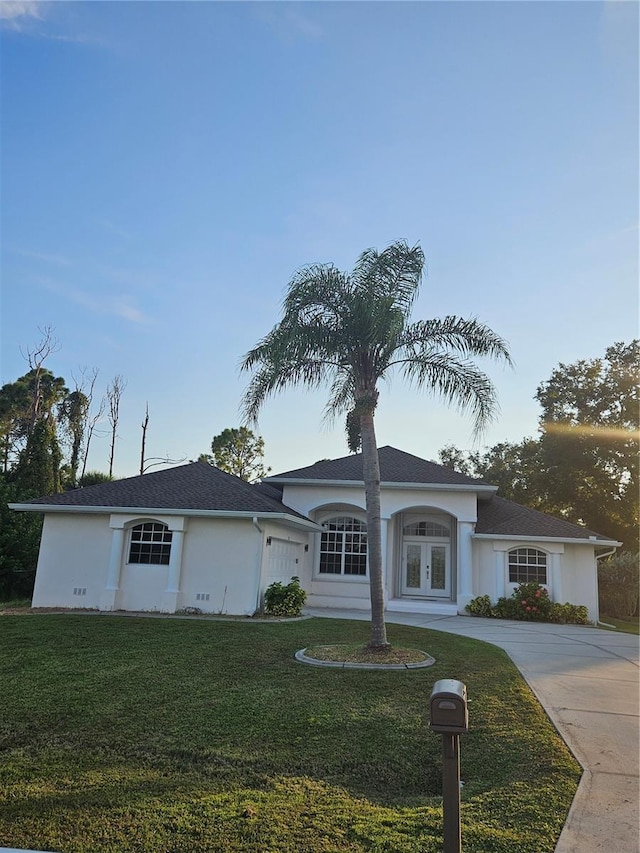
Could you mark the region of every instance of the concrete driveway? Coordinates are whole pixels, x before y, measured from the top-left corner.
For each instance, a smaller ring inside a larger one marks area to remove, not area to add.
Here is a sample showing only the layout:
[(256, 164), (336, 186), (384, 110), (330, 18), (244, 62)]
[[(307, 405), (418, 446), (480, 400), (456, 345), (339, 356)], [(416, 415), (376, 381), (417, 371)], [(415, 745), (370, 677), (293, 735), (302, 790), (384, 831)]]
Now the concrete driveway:
[[(463, 617), (403, 613), (386, 615), (388, 622), (453, 633), (489, 642), (505, 650), (523, 675), (584, 771), (566, 823), (556, 848), (556, 853), (636, 853), (640, 852), (639, 777), (640, 752), (639, 731), (639, 638), (635, 635), (575, 625), (556, 625)], [(369, 613), (308, 608), (309, 615), (337, 618), (368, 619)]]

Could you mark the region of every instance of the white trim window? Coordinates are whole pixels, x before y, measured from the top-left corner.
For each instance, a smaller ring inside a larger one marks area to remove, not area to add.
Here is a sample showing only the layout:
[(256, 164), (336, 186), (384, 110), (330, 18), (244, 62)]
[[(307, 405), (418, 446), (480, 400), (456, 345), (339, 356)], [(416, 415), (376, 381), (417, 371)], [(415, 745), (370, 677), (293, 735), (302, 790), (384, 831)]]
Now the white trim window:
[(320, 547), (319, 575), (360, 577), (367, 576), (367, 542), (366, 523), (352, 516), (335, 516), (325, 520), (322, 524), (323, 530)]
[(158, 522), (144, 522), (131, 528), (128, 564), (144, 564), (169, 565), (170, 559), (172, 533), (165, 524)]
[(508, 581), (512, 584), (535, 583), (547, 586), (547, 554), (537, 549), (531, 548), (518, 548), (508, 551)]
[(450, 539), (450, 530), (446, 525), (432, 520), (419, 520), (421, 521), (410, 522), (404, 525), (403, 534), (406, 537), (416, 537), (443, 538)]

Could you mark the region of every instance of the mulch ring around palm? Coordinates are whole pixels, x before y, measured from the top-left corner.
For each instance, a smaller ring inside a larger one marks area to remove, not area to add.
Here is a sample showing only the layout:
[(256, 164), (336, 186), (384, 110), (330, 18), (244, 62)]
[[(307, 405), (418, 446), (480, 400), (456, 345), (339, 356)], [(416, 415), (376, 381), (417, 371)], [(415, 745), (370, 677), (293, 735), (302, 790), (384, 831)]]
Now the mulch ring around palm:
[(427, 653), (421, 650), (410, 648), (392, 646), (382, 649), (371, 648), (361, 643), (338, 644), (315, 646), (302, 649), (296, 652), (295, 657), (298, 661), (312, 665), (345, 668), (382, 669), (395, 669), (402, 670), (423, 668), (435, 664), (435, 659)]

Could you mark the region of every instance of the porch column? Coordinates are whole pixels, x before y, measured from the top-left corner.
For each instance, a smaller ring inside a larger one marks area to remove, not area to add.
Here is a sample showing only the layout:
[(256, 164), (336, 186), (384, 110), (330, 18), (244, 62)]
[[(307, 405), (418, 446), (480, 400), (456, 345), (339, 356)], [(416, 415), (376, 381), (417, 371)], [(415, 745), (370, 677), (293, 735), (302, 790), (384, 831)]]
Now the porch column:
[(112, 538), (106, 585), (100, 594), (99, 607), (100, 611), (110, 611), (115, 609), (116, 597), (119, 587), (120, 574), (124, 541), (124, 531), (123, 527), (117, 527), (112, 529)]
[(384, 581), (383, 585), (384, 607), (386, 609), (389, 598), (392, 597), (393, 575), (393, 561), (389, 559), (388, 546), (388, 528), (389, 518), (381, 517), (381, 553), (384, 561), (383, 570)]
[(474, 523), (470, 522), (459, 521), (457, 526), (458, 564), (458, 586), (457, 597), (458, 613), (465, 614), (465, 605), (469, 603), (473, 597), (473, 583), (472, 570), (473, 566), (472, 551), (472, 535), (474, 531)]
[(563, 590), (561, 566), (561, 555), (557, 553), (550, 553), (548, 559), (548, 569), (547, 584), (549, 588), (550, 596), (553, 601), (559, 603), (563, 603)]
[(505, 554), (504, 550), (494, 550), (495, 568), (495, 596), (496, 600), (505, 596)]
[(184, 536), (184, 532), (181, 530), (172, 530), (172, 536), (170, 554), (170, 559), (168, 567), (167, 586), (162, 599), (162, 611), (172, 613), (178, 609), (178, 603), (180, 592), (180, 579), (182, 564), (182, 556)]

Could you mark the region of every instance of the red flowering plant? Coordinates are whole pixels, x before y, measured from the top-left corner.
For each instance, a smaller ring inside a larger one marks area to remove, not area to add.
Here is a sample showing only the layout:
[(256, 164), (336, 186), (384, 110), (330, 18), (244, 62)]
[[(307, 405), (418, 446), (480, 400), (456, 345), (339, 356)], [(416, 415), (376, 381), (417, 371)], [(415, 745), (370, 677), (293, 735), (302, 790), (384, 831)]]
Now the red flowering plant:
[(513, 593), (513, 598), (518, 603), (518, 607), (520, 614), (517, 618), (532, 621), (549, 621), (551, 612), (552, 604), (546, 588), (534, 582), (520, 584)]

